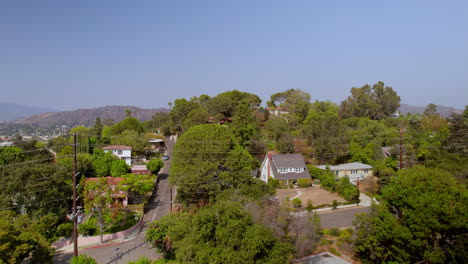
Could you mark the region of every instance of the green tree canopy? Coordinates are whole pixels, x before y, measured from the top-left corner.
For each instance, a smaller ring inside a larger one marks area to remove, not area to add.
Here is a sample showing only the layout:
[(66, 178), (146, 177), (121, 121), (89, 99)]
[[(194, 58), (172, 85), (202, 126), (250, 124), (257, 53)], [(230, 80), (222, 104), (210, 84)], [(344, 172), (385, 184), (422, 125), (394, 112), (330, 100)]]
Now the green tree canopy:
[(341, 118), (346, 118), (354, 116), (357, 117), (362, 117), (366, 116), (372, 119), (382, 119), (390, 116), (397, 111), (400, 104), (400, 98), (395, 91), (391, 87), (387, 86), (382, 82), (379, 82), (371, 86), (367, 84), (360, 88), (354, 87), (351, 90), (351, 95), (345, 101), (341, 102), (340, 109), (340, 114)]
[(33, 263), (52, 263), (53, 251), (46, 239), (37, 231), (37, 223), (26, 216), (18, 216), (14, 213), (10, 211), (0, 211), (0, 263), (20, 263), (26, 258), (31, 257), (30, 262)]
[(231, 132), (228, 127), (217, 125), (199, 125), (190, 128), (178, 140), (174, 147), (172, 163), (170, 171), (170, 182), (177, 185), (179, 201), (184, 204), (188, 204), (197, 201), (202, 204), (207, 201), (218, 191), (228, 188), (236, 188), (241, 184), (254, 180), (250, 174), (250, 172), (257, 164), (250, 154), (244, 149), (237, 145)]
[(158, 174), (162, 167), (163, 167), (164, 163), (159, 159), (151, 159), (146, 165), (147, 169), (152, 173), (154, 174)]
[(269, 229), (262, 225), (255, 223), (250, 215), (239, 204), (231, 202), (220, 202), (213, 206), (204, 208), (194, 215), (178, 214), (170, 215), (152, 223), (147, 233), (147, 240), (153, 244), (161, 252), (165, 253), (167, 258), (173, 258), (179, 263), (206, 263), (208, 259), (210, 263), (286, 263), (292, 256), (293, 251), (291, 246), (277, 240)]
[(437, 169), (431, 169), (421, 166), (416, 166), (412, 168), (400, 171), (382, 191), (382, 205), (375, 207), (371, 215), (362, 215), (357, 223), (357, 237), (355, 243), (355, 249), (365, 261), (375, 263), (391, 262), (406, 263), (416, 263), (420, 262), (433, 263), (459, 263), (466, 259), (465, 250), (468, 227), (466, 220), (468, 216), (468, 193), (465, 185), (457, 183), (454, 177), (447, 172)]

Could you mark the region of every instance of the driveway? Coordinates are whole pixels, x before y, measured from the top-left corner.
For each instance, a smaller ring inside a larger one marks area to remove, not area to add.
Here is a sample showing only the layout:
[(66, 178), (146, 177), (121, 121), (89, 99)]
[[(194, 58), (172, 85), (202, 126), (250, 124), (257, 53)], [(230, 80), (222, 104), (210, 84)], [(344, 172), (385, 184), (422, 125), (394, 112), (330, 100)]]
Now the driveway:
[[(150, 247), (152, 246), (145, 242), (145, 237), (146, 223), (151, 222), (160, 218), (165, 215), (169, 214), (171, 201), (170, 200), (170, 192), (171, 190), (168, 183), (168, 174), (172, 157), (168, 161), (164, 161), (164, 166), (159, 175), (159, 182), (149, 202), (145, 208), (145, 212), (143, 219), (145, 226), (140, 231), (135, 234), (133, 239), (121, 242), (99, 246), (79, 249), (79, 254), (85, 254), (94, 258), (99, 264), (123, 263), (127, 263), (130, 261), (135, 261), (142, 256), (146, 256), (150, 259), (156, 259), (161, 258), (159, 254), (156, 253), (156, 249)], [(58, 251), (54, 259), (54, 263), (69, 263), (69, 262), (74, 252), (68, 250), (66, 251)], [(167, 151), (171, 157), (174, 142), (169, 140), (167, 142)]]
[(356, 213), (371, 213), (371, 206), (366, 206), (364, 207), (355, 207), (339, 209), (321, 212), (319, 213), (320, 221), (322, 228), (328, 229), (334, 227), (340, 228), (351, 227), (355, 218)]

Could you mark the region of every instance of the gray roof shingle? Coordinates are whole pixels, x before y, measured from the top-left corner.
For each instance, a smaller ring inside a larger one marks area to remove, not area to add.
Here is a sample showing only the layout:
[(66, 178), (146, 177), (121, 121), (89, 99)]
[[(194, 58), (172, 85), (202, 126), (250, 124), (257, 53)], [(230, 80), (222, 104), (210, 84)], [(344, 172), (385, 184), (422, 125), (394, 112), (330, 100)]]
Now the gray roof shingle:
[[(296, 179), (307, 178), (311, 178), (311, 177), (303, 158), (301, 154), (275, 154), (271, 156), (271, 162), (273, 173), (276, 179), (281, 180)], [(278, 168), (304, 168), (304, 171), (300, 173), (293, 172), (283, 173), (278, 173)]]

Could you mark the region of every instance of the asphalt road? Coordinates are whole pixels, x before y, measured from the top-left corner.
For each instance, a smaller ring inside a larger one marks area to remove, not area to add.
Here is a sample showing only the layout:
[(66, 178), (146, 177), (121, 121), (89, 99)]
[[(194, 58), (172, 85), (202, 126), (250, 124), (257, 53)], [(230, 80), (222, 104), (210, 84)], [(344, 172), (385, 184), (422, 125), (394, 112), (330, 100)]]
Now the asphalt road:
[(352, 226), (355, 219), (355, 214), (360, 213), (370, 213), (372, 207), (369, 206), (365, 207), (361, 207), (349, 208), (327, 211), (319, 213), (320, 221), (322, 228), (326, 228), (326, 229), (334, 227), (343, 228)]
[[(160, 255), (156, 253), (156, 249), (152, 248), (149, 244), (145, 242), (145, 237), (146, 223), (151, 222), (160, 218), (165, 215), (169, 214), (170, 210), (170, 187), (168, 183), (168, 175), (171, 158), (167, 161), (164, 161), (164, 166), (162, 170), (159, 174), (159, 181), (148, 204), (145, 208), (145, 213), (143, 218), (144, 226), (134, 238), (130, 240), (118, 243), (90, 248), (79, 249), (79, 254), (85, 254), (92, 257), (100, 264), (123, 263), (127, 263), (130, 261), (135, 261), (142, 256), (146, 256), (150, 259), (155, 259), (160, 258)], [(70, 259), (72, 256), (72, 252), (58, 252), (54, 259), (54, 263), (69, 263)], [(172, 141), (167, 141), (167, 151), (170, 156), (174, 142)]]

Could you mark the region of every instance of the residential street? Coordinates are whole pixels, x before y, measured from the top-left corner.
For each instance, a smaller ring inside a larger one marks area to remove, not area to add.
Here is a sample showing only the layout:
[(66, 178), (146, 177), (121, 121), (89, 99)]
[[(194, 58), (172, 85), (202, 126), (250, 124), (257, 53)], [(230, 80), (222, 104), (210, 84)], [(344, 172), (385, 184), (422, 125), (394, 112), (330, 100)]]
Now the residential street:
[[(143, 220), (145, 225), (139, 232), (135, 234), (134, 238), (129, 240), (106, 245), (79, 249), (79, 254), (85, 254), (94, 258), (99, 264), (123, 263), (127, 263), (130, 261), (135, 261), (142, 256), (146, 256), (150, 259), (156, 259), (159, 255), (157, 254), (155, 249), (145, 242), (145, 234), (146, 224), (160, 218), (165, 215), (169, 214), (170, 206), (170, 188), (168, 182), (168, 175), (172, 154), (173, 141), (167, 140), (167, 152), (171, 158), (167, 161), (164, 161), (164, 166), (162, 170), (159, 174), (159, 183), (150, 200), (146, 208)], [(65, 252), (57, 252), (55, 259), (55, 263), (69, 263), (73, 253), (74, 252), (68, 250)]]
[(365, 207), (356, 207), (346, 208), (335, 210), (326, 211), (319, 213), (320, 221), (322, 228), (329, 228), (336, 227), (341, 228), (348, 227), (352, 226), (352, 223), (355, 219), (355, 214), (360, 213), (370, 213), (371, 209), (370, 205)]

